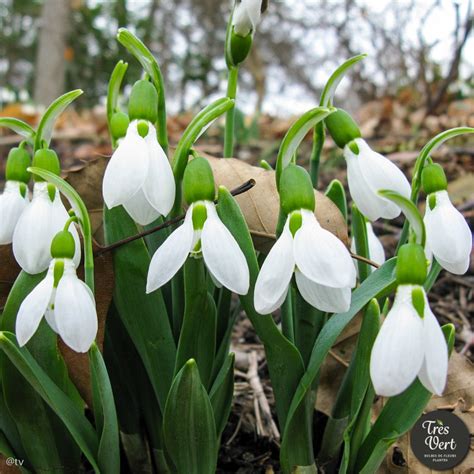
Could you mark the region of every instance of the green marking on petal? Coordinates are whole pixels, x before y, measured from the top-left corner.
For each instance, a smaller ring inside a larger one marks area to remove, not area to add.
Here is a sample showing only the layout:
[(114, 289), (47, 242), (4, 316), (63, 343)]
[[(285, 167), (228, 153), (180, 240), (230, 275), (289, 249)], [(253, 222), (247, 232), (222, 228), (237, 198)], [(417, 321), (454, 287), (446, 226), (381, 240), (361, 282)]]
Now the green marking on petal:
[(48, 195), (52, 203), (53, 202), (54, 202), (56, 194), (56, 188), (53, 184), (49, 183), (47, 185), (47, 189)]
[(428, 203), (431, 210), (432, 210), (435, 208), (437, 200), (436, 198), (436, 194), (434, 193), (433, 193), (429, 195), (428, 199)]
[(425, 299), (424, 295), (424, 291), (422, 287), (416, 286), (418, 287), (413, 288), (411, 296), (412, 296), (412, 303), (419, 316), (423, 319), (424, 317)]
[(149, 126), (148, 122), (142, 120), (138, 122), (137, 127), (137, 131), (139, 135), (143, 138), (145, 138), (148, 134), (149, 130)]
[(207, 210), (204, 204), (199, 202), (194, 205), (192, 213), (192, 217), (193, 227), (195, 231), (200, 230), (202, 229), (207, 218)]
[(290, 231), (294, 237), (297, 231), (301, 228), (302, 224), (302, 217), (301, 212), (297, 211), (293, 211), (290, 216), (289, 225)]
[(55, 261), (55, 262), (53, 274), (54, 274), (54, 288), (57, 288), (58, 285), (60, 280), (63, 275), (64, 271), (64, 260), (60, 259), (59, 261), (59, 259)]
[(28, 190), (28, 188), (26, 184), (22, 182), (20, 182), (19, 185), (19, 191), (22, 197), (25, 198), (26, 194)]
[(354, 141), (352, 141), (347, 144), (347, 145), (352, 152), (357, 155), (359, 155), (360, 150), (356, 142)]

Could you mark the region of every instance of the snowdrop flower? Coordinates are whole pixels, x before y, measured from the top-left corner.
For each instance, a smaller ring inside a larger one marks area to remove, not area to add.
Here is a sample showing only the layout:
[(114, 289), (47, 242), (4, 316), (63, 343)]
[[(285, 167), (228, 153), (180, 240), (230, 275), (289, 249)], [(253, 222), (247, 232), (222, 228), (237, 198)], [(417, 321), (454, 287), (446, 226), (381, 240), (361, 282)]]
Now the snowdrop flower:
[(290, 165), (283, 170), (280, 182), (280, 201), (283, 212), (288, 215), (283, 231), (266, 258), (256, 281), (254, 297), (254, 307), (259, 314), (268, 314), (280, 307), (286, 296), (293, 274), (295, 275), (296, 284), (301, 295), (308, 303), (320, 310), (330, 312), (343, 312), (349, 309), (351, 298), (351, 290), (356, 284), (356, 272), (350, 254), (342, 242), (330, 232), (321, 227), (314, 214), (314, 193), (309, 176), (303, 168)]
[[(430, 391), (438, 395), (442, 394), (446, 383), (448, 366), (448, 351), (445, 338), (438, 322), (430, 308), (422, 283), (426, 277), (426, 261), (422, 247), (415, 244), (407, 244), (400, 249), (397, 265), (397, 280), (402, 282), (398, 287), (393, 305), (384, 322), (373, 346), (370, 363), (370, 374), (376, 393), (388, 397), (398, 395), (410, 386), (417, 376), (423, 385)], [(423, 272), (414, 267), (423, 265)]]
[[(87, 352), (96, 337), (98, 325), (94, 296), (88, 286), (77, 278), (75, 264), (71, 257), (74, 253), (75, 240), (73, 236), (67, 231), (62, 231), (57, 234), (51, 247), (51, 252), (54, 258), (51, 262), (46, 276), (23, 301), (19, 309), (16, 322), (16, 336), (20, 346), (25, 345), (35, 333), (44, 315), (50, 326), (70, 348), (77, 352)], [(66, 249), (60, 244), (66, 242)], [(62, 246), (59, 250), (55, 250)]]
[(5, 175), (6, 181), (3, 194), (0, 197), (0, 245), (10, 244), (12, 241), (14, 230), (20, 216), (29, 202), (29, 198), (27, 184), (30, 179), (30, 175), (27, 170), (30, 163), (30, 157), (25, 148), (26, 143), (21, 143), (19, 147), (11, 149), (8, 156)]
[(2, 195), (0, 195), (0, 245), (11, 244), (15, 227), (22, 213), (29, 203), (29, 199), (27, 186), (23, 183), (18, 181), (6, 181), (4, 191)]
[(250, 32), (254, 32), (260, 20), (262, 5), (262, 0), (242, 0), (235, 8), (232, 20), (232, 24), (235, 33), (243, 37), (247, 36)]
[[(18, 221), (13, 234), (13, 252), (16, 260), (23, 270), (31, 274), (41, 273), (47, 269), (51, 260), (50, 249), (51, 243), (54, 237), (64, 226), (70, 216), (61, 200), (59, 192), (54, 186), (45, 182), (35, 182), (33, 190), (33, 197), (31, 203), (25, 208)], [(74, 227), (70, 229), (76, 243), (76, 251), (73, 258), (76, 268), (79, 264), (81, 257), (78, 232)]]
[(363, 215), (372, 221), (382, 218), (392, 219), (398, 216), (401, 210), (397, 205), (379, 195), (378, 191), (385, 189), (395, 191), (409, 199), (411, 189), (408, 181), (400, 169), (393, 163), (385, 157), (371, 149), (368, 145), (360, 136), (360, 131), (352, 118), (343, 109), (338, 109), (325, 119), (326, 126), (337, 145), (342, 148), (347, 165), (347, 176), (350, 193), (355, 203)]
[(427, 192), (426, 209), (424, 219), (426, 231), (426, 246), (425, 251), (429, 257), (432, 254), (443, 268), (452, 273), (461, 275), (468, 271), (472, 246), (472, 234), (468, 224), (462, 215), (451, 202), (447, 190), (447, 182), (442, 167), (436, 164), (431, 164), (424, 169), (422, 175), (423, 189)]
[(214, 281), (232, 291), (242, 295), (247, 294), (249, 287), (249, 270), (245, 256), (231, 233), (219, 218), (213, 201), (214, 197), (214, 182), (210, 166), (205, 158), (197, 157), (188, 164), (185, 173), (183, 183), (184, 197), (189, 204), (183, 224), (175, 230), (157, 250), (153, 256), (149, 267), (146, 291), (149, 293), (159, 288), (169, 281), (184, 264), (189, 255), (198, 258), (202, 257), (206, 266)]
[[(369, 254), (369, 258), (374, 262), (381, 266), (385, 261), (385, 254), (383, 246), (381, 242), (374, 232), (372, 225), (369, 220), (366, 223), (368, 246)], [(352, 238), (351, 246), (351, 250), (353, 253), (357, 253), (356, 250), (355, 240)], [(371, 271), (375, 271), (374, 267), (370, 266)], [(357, 271), (358, 268), (356, 262), (354, 262)]]

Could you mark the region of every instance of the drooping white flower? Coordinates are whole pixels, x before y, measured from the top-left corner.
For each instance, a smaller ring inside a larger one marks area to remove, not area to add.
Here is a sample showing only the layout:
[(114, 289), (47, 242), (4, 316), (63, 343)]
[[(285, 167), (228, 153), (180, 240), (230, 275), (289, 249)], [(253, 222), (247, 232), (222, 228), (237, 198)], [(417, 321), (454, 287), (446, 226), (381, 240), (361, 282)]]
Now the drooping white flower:
[(148, 133), (144, 139), (138, 132), (138, 120), (134, 120), (129, 125), (126, 135), (121, 141), (111, 158), (106, 169), (103, 181), (103, 195), (105, 203), (109, 209), (122, 204), (130, 216), (139, 224), (146, 225), (152, 222), (161, 215), (165, 216), (170, 212), (175, 198), (175, 183), (173, 173), (165, 153), (157, 141), (155, 127), (147, 121)]
[[(23, 270), (31, 274), (41, 273), (47, 269), (51, 259), (50, 248), (53, 237), (62, 229), (70, 216), (61, 200), (59, 191), (50, 185), (49, 189), (53, 191), (51, 196), (46, 182), (36, 182), (34, 185), (32, 202), (25, 208), (18, 221), (13, 236), (13, 252), (16, 260)], [(74, 258), (74, 262), (77, 268), (80, 261), (81, 255), (79, 237), (77, 231), (74, 227), (70, 229), (76, 244)]]
[(293, 235), (290, 229), (290, 221), (293, 213), (289, 215), (281, 235), (272, 248), (264, 262), (256, 281), (254, 299), (255, 310), (261, 314), (267, 314), (277, 309), (283, 302), (286, 296), (293, 273), (295, 273), (297, 287), (304, 299), (313, 306), (323, 311), (340, 313), (349, 310), (351, 298), (351, 290), (356, 284), (356, 273), (350, 254), (342, 242), (334, 235), (321, 227), (312, 211), (305, 209), (300, 209), (302, 220), (301, 225)]
[(15, 227), (22, 213), (27, 206), (29, 202), (28, 190), (25, 184), (18, 181), (6, 181), (4, 191), (2, 195), (0, 195), (0, 245), (11, 244)]
[(352, 198), (359, 209), (369, 220), (374, 221), (379, 218), (392, 219), (398, 216), (402, 210), (397, 205), (379, 195), (378, 191), (385, 189), (395, 191), (408, 199), (410, 195), (410, 186), (406, 177), (396, 165), (380, 154), (372, 150), (362, 138), (353, 139), (357, 146), (360, 153), (356, 154), (351, 148), (351, 142), (344, 147), (344, 155), (347, 165), (347, 175), (349, 188)]
[[(214, 203), (210, 201), (197, 201), (190, 205), (186, 213), (184, 223), (174, 231), (158, 249), (153, 256), (149, 267), (146, 292), (149, 293), (161, 287), (173, 277), (184, 264), (190, 253), (201, 253), (205, 264), (214, 280), (235, 293), (243, 295), (247, 294), (249, 287), (249, 272), (247, 262), (238, 244), (230, 232), (220, 219), (216, 211)], [(193, 211), (196, 206), (205, 206), (206, 216), (202, 229), (195, 229), (193, 222)]]
[(472, 248), (472, 234), (468, 224), (462, 215), (453, 205), (446, 190), (440, 190), (427, 196), (426, 209), (424, 219), (426, 231), (427, 248), (432, 252), (439, 264), (449, 272), (460, 275), (465, 273), (469, 269), (470, 256)]
[(257, 26), (260, 21), (261, 14), (262, 0), (242, 0), (235, 8), (232, 20), (232, 24), (234, 28), (234, 32), (239, 35), (244, 37), (248, 35), (251, 31), (255, 31)]
[[(374, 232), (371, 222), (366, 222), (367, 236), (369, 255), (369, 259), (381, 266), (385, 261), (385, 252), (383, 246), (381, 242)], [(356, 240), (352, 239), (351, 246), (351, 251), (356, 254), (356, 248), (355, 241)], [(370, 266), (371, 271), (375, 271), (374, 267)], [(356, 265), (356, 270), (359, 270), (355, 261), (354, 262), (355, 267)]]
[(35, 333), (44, 315), (54, 332), (59, 334), (65, 343), (76, 352), (87, 352), (96, 337), (98, 325), (94, 296), (88, 286), (77, 277), (74, 262), (69, 259), (53, 259), (46, 276), (25, 299), (21, 305), (16, 319), (16, 336), (20, 346), (25, 345)]
[[(403, 284), (398, 287), (394, 303), (385, 320), (377, 337), (372, 350), (370, 364), (370, 372), (373, 385), (377, 394), (389, 397), (398, 395), (408, 388), (417, 376), (425, 387), (432, 392), (441, 395), (446, 384), (448, 365), (448, 352), (445, 338), (438, 322), (430, 308), (423, 287), (416, 285)], [(414, 291), (422, 296), (418, 300), (418, 308), (414, 303)]]

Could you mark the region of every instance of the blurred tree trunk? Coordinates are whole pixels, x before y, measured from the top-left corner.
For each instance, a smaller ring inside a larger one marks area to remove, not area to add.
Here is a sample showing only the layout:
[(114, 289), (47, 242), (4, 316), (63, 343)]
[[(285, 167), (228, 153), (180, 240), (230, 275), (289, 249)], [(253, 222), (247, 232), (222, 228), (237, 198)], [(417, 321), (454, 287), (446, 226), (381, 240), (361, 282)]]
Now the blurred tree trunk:
[(36, 60), (34, 98), (36, 103), (40, 105), (47, 105), (64, 92), (65, 82), (65, 52), (68, 36), (70, 32), (70, 0), (44, 0), (41, 16), (40, 25), (41, 23)]

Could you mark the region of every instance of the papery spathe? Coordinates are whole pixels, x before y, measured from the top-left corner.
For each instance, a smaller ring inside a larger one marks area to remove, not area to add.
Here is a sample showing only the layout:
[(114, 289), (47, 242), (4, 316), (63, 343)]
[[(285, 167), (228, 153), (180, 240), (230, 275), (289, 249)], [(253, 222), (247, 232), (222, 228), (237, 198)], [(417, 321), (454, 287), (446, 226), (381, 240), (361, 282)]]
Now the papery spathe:
[(15, 227), (22, 213), (27, 206), (29, 202), (28, 190), (25, 184), (18, 181), (6, 181), (4, 191), (2, 195), (0, 195), (0, 245), (11, 244)]
[[(94, 296), (88, 286), (77, 277), (74, 262), (69, 259), (53, 259), (46, 276), (25, 299), (21, 305), (16, 319), (16, 336), (20, 346), (25, 345), (35, 333), (44, 315), (48, 323), (55, 332), (59, 334), (64, 342), (72, 349), (77, 352), (87, 352), (96, 337), (98, 325)], [(62, 277), (55, 284), (55, 267), (58, 263), (64, 266)]]
[[(231, 291), (243, 295), (247, 294), (249, 287), (249, 271), (246, 259), (239, 246), (230, 232), (220, 219), (216, 211), (214, 203), (209, 201), (197, 201), (189, 206), (183, 224), (175, 230), (157, 250), (153, 256), (149, 267), (146, 292), (149, 293), (161, 287), (173, 277), (184, 264), (189, 255), (198, 247), (197, 254), (201, 252), (205, 264), (213, 278), (219, 283)], [(205, 205), (207, 216), (201, 230), (194, 230), (192, 215), (195, 205)]]
[(283, 302), (286, 296), (293, 273), (295, 273), (297, 287), (304, 299), (310, 304), (320, 310), (330, 312), (343, 312), (349, 310), (351, 298), (351, 290), (356, 284), (356, 273), (350, 254), (342, 242), (334, 235), (320, 226), (312, 211), (301, 209), (302, 224), (293, 237), (289, 224), (291, 216), (288, 217), (281, 235), (273, 246), (264, 262), (256, 281), (254, 297), (254, 303), (256, 311), (261, 314), (267, 314), (277, 309)]
[[(52, 201), (48, 189), (48, 182), (35, 182), (32, 201), (24, 210), (18, 221), (13, 234), (13, 252), (16, 260), (23, 270), (31, 274), (41, 273), (47, 269), (52, 257), (50, 251), (51, 242), (57, 232), (62, 230), (66, 222), (70, 217), (62, 201), (58, 190), (50, 187), (54, 192)], [(74, 258), (74, 264), (78, 267), (81, 256), (79, 236), (76, 229), (72, 226), (71, 231), (76, 244)]]
[(136, 120), (130, 123), (126, 134), (113, 154), (106, 169), (103, 181), (103, 193), (105, 204), (110, 209), (122, 204), (130, 216), (139, 224), (146, 225), (152, 222), (161, 215), (167, 215), (171, 210), (175, 197), (175, 183), (173, 173), (165, 153), (157, 141), (155, 128), (152, 124), (147, 122), (148, 132), (144, 139), (138, 132), (138, 121)]
[[(468, 270), (472, 248), (472, 234), (468, 224), (460, 212), (454, 206), (451, 202), (447, 191), (443, 190), (430, 194), (427, 199), (424, 220), (426, 231), (427, 248), (430, 250), (436, 259), (443, 268), (452, 273), (462, 275)], [(430, 207), (434, 204), (433, 208)]]
[[(408, 388), (417, 376), (426, 388), (432, 392), (441, 395), (446, 384), (448, 364), (448, 354), (446, 341), (439, 324), (429, 306), (424, 290), (421, 286), (404, 284), (398, 287), (394, 303), (385, 320), (377, 337), (372, 350), (370, 364), (370, 372), (373, 385), (377, 394), (388, 397), (398, 395)], [(413, 303), (413, 290), (422, 292), (424, 301), (423, 310), (423, 318), (419, 315)]]
[(349, 143), (344, 149), (344, 156), (346, 160), (348, 183), (351, 196), (362, 214), (373, 222), (379, 218), (392, 219), (398, 216), (401, 211), (397, 205), (379, 195), (378, 190), (391, 190), (397, 192), (406, 198), (410, 198), (410, 186), (408, 180), (399, 168), (388, 159), (372, 150), (362, 138), (357, 138), (353, 141), (358, 146), (359, 154), (354, 153)]

